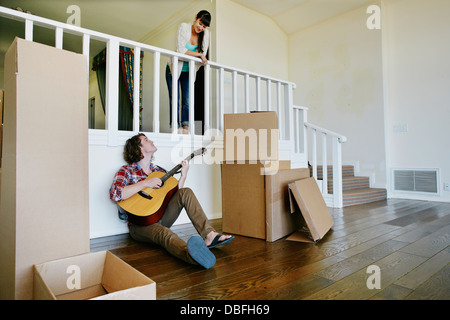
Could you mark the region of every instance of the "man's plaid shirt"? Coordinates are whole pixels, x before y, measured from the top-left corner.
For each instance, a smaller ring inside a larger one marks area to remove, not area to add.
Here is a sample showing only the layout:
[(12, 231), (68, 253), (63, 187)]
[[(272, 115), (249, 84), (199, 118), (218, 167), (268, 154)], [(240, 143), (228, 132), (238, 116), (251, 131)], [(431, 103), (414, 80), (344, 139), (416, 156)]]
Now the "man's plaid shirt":
[[(112, 184), (110, 190), (110, 199), (116, 202), (122, 201), (122, 192), (125, 186), (133, 184), (146, 179), (148, 175), (143, 171), (138, 163), (134, 163), (122, 166), (115, 176)], [(151, 163), (150, 164), (151, 172), (158, 171), (166, 172), (165, 170)]]

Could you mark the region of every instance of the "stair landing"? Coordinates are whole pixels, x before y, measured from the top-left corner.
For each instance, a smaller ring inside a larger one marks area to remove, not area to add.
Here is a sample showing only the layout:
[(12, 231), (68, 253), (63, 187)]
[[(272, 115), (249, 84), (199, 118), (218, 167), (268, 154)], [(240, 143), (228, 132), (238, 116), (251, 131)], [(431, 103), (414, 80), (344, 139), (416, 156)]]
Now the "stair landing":
[[(354, 176), (354, 167), (351, 165), (343, 165), (342, 168), (343, 190), (343, 206), (346, 207), (379, 201), (387, 199), (387, 193), (386, 189), (380, 188), (370, 188), (370, 182), (368, 177)], [(333, 171), (332, 166), (328, 166), (328, 175), (327, 177), (328, 181), (327, 185), (328, 189), (328, 193), (333, 194)], [(323, 180), (322, 170), (322, 166), (317, 166), (317, 176), (318, 180)], [(310, 168), (311, 175), (312, 177), (312, 168)]]

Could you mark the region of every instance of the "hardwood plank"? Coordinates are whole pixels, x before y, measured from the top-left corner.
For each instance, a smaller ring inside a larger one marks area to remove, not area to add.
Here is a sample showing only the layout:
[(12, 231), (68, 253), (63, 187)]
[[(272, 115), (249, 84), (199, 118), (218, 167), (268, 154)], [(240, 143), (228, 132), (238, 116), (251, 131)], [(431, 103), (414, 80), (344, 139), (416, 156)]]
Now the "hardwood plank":
[(335, 264), (315, 274), (315, 275), (332, 280), (337, 281), (342, 279), (347, 276), (352, 274), (363, 268), (365, 268), (372, 264), (376, 261), (394, 252), (408, 244), (392, 240), (390, 240), (379, 245), (373, 247), (363, 252), (346, 259)]
[[(354, 300), (369, 299), (379, 292), (375, 289), (370, 290), (367, 286), (368, 273), (366, 273), (366, 269), (362, 269), (336, 282), (322, 290), (305, 298), (309, 300), (324, 299)], [(396, 252), (374, 263), (381, 268), (381, 289), (385, 288), (389, 283), (402, 276), (426, 260), (425, 258), (400, 252)]]
[(450, 296), (450, 264), (448, 264), (428, 280), (406, 297), (406, 299), (411, 300), (448, 300)]
[(397, 285), (414, 290), (421, 284), (423, 283), (439, 270), (447, 265), (450, 261), (450, 247), (448, 247), (437, 254), (401, 278), (394, 282)]
[(429, 235), (420, 239), (409, 245), (401, 249), (402, 252), (409, 253), (426, 257), (430, 257), (442, 250), (448, 246), (450, 242), (450, 225), (448, 225), (443, 227)]
[[(449, 267), (450, 245), (450, 203), (443, 203), (415, 200), (392, 199), (341, 209), (329, 208), (335, 224), (325, 237), (316, 244), (301, 243), (281, 239), (273, 243), (237, 235), (235, 240), (225, 246), (213, 250), (217, 260), (216, 265), (208, 270), (188, 264), (175, 258), (157, 246), (139, 243), (131, 239), (128, 234), (91, 240), (91, 251), (108, 250), (157, 282), (157, 296), (158, 300), (175, 299), (203, 300), (208, 299), (241, 300), (348, 299), (375, 299), (379, 300), (420, 299), (450, 299)], [(366, 283), (369, 276), (366, 271), (369, 264), (381, 267), (381, 290), (369, 290)], [(173, 226), (172, 230), (185, 240), (197, 233), (191, 224)], [(211, 221), (218, 232), (221, 232), (221, 218)]]

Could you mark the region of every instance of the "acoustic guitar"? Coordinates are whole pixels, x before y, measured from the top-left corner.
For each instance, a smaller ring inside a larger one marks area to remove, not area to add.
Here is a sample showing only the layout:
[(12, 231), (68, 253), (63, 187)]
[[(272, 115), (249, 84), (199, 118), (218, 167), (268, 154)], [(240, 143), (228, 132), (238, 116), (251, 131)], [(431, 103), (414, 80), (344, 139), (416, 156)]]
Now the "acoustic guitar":
[[(160, 178), (162, 182), (161, 188), (145, 188), (129, 198), (119, 202), (118, 205), (127, 212), (129, 221), (134, 224), (146, 226), (158, 222), (163, 215), (172, 196), (178, 189), (178, 180), (173, 177), (182, 166), (179, 164), (167, 173), (159, 171), (153, 172), (145, 179)], [(205, 147), (195, 151), (184, 159), (188, 161), (196, 156), (204, 154), (206, 151)]]

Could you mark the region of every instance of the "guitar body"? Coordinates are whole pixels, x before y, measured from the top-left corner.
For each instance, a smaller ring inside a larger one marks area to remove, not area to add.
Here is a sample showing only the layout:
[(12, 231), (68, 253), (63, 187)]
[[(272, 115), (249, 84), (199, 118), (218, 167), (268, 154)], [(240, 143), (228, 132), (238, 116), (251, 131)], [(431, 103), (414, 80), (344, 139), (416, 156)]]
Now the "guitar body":
[[(128, 219), (131, 223), (139, 225), (149, 225), (158, 222), (163, 215), (172, 196), (178, 189), (178, 181), (173, 177), (169, 177), (159, 189), (145, 188), (139, 193), (135, 194), (131, 197), (117, 204), (128, 213)], [(166, 174), (163, 172), (155, 171), (149, 175), (146, 179), (157, 178), (161, 178)]]

